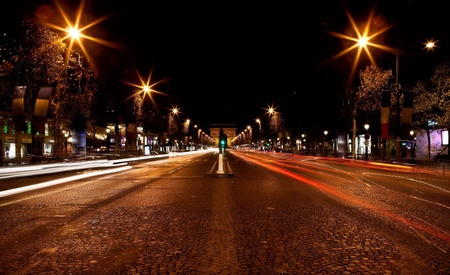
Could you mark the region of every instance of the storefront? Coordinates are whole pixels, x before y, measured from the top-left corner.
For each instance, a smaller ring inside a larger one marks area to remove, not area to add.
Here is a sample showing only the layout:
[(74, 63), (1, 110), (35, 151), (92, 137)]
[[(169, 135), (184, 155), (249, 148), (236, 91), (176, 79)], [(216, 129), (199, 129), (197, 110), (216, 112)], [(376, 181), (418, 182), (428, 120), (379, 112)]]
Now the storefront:
[(12, 159), (16, 158), (16, 140), (14, 136), (10, 135), (5, 135), (4, 138), (4, 142), (2, 150), (4, 153), (3, 158), (6, 159)]

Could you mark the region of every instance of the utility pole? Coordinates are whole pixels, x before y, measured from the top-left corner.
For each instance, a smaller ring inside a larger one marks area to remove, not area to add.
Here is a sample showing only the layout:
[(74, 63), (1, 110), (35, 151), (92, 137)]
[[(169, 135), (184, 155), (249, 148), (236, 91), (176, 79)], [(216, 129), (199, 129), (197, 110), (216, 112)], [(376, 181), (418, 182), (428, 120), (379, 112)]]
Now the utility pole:
[(395, 142), (396, 161), (400, 162), (402, 158), (401, 151), (401, 133), (402, 133), (401, 129), (400, 108), (400, 100), (399, 79), (399, 54), (397, 51), (396, 56), (396, 79), (395, 83), (396, 101), (396, 128), (395, 139), (394, 144)]

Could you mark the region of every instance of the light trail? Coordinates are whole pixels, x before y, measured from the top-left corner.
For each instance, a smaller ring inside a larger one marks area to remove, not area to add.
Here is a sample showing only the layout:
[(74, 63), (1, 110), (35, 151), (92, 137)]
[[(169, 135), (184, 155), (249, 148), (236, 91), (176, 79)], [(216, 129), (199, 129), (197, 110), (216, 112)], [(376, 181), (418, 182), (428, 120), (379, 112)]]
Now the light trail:
[[(330, 187), (319, 181), (304, 177), (290, 171), (264, 162), (248, 156), (241, 152), (235, 151), (231, 151), (232, 154), (246, 161), (263, 167), (267, 169), (286, 176), (314, 187), (324, 192), (329, 195), (340, 198), (341, 200), (352, 203), (358, 206), (368, 209), (385, 217), (388, 217), (406, 225), (414, 230), (421, 238), (426, 238), (417, 231), (425, 232), (449, 243), (450, 243), (450, 234), (441, 229), (433, 228), (427, 224), (421, 221), (414, 220), (398, 213), (393, 213), (372, 204), (367, 201), (359, 200), (356, 197), (348, 195), (335, 189)], [(441, 250), (447, 252), (435, 244), (432, 244)], [(274, 163), (274, 160), (268, 160), (268, 162)], [(428, 242), (432, 243), (432, 242), (427, 239)], [(261, 159), (260, 155), (257, 156)], [(293, 167), (297, 169), (299, 167)]]
[(30, 185), (12, 189), (4, 191), (0, 191), (0, 197), (5, 197), (25, 192), (29, 191), (43, 188), (59, 184), (77, 180), (86, 178), (96, 176), (124, 171), (133, 168), (130, 166), (122, 166), (117, 168), (93, 172), (69, 177), (50, 181), (37, 184)]

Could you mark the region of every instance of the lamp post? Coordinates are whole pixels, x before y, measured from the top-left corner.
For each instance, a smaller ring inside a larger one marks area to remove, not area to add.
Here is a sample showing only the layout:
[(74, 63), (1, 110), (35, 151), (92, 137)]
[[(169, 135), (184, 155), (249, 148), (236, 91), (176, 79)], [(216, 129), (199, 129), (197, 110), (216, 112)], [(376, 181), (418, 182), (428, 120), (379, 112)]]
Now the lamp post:
[[(188, 146), (189, 142), (190, 132), (190, 119), (187, 119), (184, 124), (184, 133), (185, 135), (184, 140), (185, 146)], [(190, 151), (190, 148), (184, 148), (187, 150), (189, 149)]]
[(257, 144), (258, 142), (259, 144), (259, 140), (262, 138), (261, 125), (261, 121), (258, 117), (256, 120), (257, 125), (258, 123), (258, 128), (259, 130), (255, 138)]
[(109, 158), (110, 146), (110, 129), (108, 128), (106, 129), (107, 137), (107, 145), (106, 143), (107, 149), (106, 147), (107, 151), (107, 158)]
[(302, 150), (301, 150), (303, 155), (304, 153), (305, 155), (306, 143), (305, 134), (301, 134), (301, 139), (302, 137), (301, 142)]
[(369, 124), (365, 124), (364, 127), (366, 131), (365, 138), (365, 158), (367, 162), (369, 160), (368, 155), (368, 148), (370, 136), (368, 132), (369, 126), (370, 128)]
[(260, 133), (261, 131), (261, 121), (258, 117), (256, 120), (256, 123), (257, 121), (259, 128)]
[(68, 153), (68, 139), (69, 133), (67, 132), (64, 133), (65, 139), (65, 144), (64, 142), (65, 148), (65, 154), (67, 157)]
[(414, 163), (415, 153), (415, 148), (414, 135), (414, 131), (412, 130), (410, 131), (411, 139), (411, 155), (413, 163)]
[(327, 144), (326, 138), (328, 133), (328, 132), (326, 129), (324, 132), (324, 139), (323, 146), (324, 156), (328, 155), (327, 154), (326, 148)]
[(401, 124), (400, 117), (400, 100), (399, 79), (399, 55), (398, 51), (395, 53), (396, 57), (396, 71), (395, 82), (396, 102), (396, 134), (395, 132), (396, 138), (395, 143), (396, 161), (401, 161), (401, 129), (400, 122)]
[(194, 147), (193, 150), (197, 150), (198, 138), (198, 133), (197, 128), (198, 128), (197, 124), (194, 124), (194, 130), (195, 138), (193, 137), (194, 138), (193, 143)]

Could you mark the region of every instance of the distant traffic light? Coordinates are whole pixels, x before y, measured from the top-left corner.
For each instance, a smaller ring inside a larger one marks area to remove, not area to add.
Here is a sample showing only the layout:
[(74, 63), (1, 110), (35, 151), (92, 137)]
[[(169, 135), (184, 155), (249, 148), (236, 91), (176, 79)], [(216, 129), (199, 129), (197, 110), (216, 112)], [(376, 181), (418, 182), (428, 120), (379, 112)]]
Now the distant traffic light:
[(227, 136), (221, 131), (223, 130), (221, 130), (219, 138), (219, 145), (220, 153), (223, 153), (225, 150), (227, 146)]

